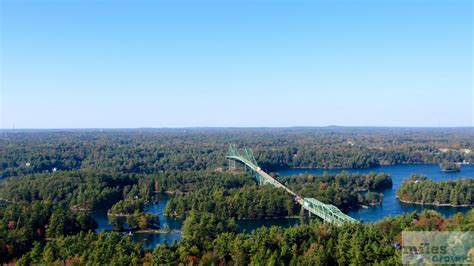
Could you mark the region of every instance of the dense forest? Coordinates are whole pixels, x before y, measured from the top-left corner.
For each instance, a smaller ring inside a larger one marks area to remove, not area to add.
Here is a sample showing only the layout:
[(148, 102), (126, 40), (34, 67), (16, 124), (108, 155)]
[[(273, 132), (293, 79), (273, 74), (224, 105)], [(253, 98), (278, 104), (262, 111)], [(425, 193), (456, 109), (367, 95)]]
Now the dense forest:
[(205, 188), (186, 195), (178, 196), (171, 199), (168, 203), (165, 210), (165, 214), (169, 216), (175, 216), (183, 218), (192, 210), (199, 212), (211, 212), (226, 218), (262, 218), (291, 216), (298, 213), (299, 208), (291, 195), (281, 189), (270, 186), (266, 186), (258, 187), (254, 185), (234, 189), (214, 188), (213, 189)]
[(37, 244), (44, 243), (47, 238), (52, 239), (56, 238), (94, 230), (97, 226), (95, 222), (87, 213), (71, 211), (58, 204), (54, 204), (38, 201), (32, 204), (21, 203), (7, 204), (0, 207), (0, 263), (4, 263), (25, 253), (33, 247), (35, 240)]
[(145, 201), (141, 199), (135, 198), (126, 198), (128, 199), (121, 200), (116, 203), (109, 209), (107, 213), (109, 222), (112, 226), (114, 230), (119, 231), (126, 229), (129, 231), (133, 230), (146, 229), (159, 229), (159, 219), (155, 216), (144, 211)]
[(124, 216), (133, 214), (136, 211), (143, 211), (144, 207), (145, 207), (145, 203), (143, 200), (137, 199), (125, 199), (119, 201), (112, 206), (108, 211), (108, 215)]
[[(289, 194), (282, 190), (269, 186), (257, 187), (253, 184), (232, 189), (227, 189), (220, 187), (198, 189), (190, 193), (172, 198), (168, 203), (165, 211), (166, 215), (183, 218), (192, 210), (216, 213), (224, 217), (243, 218), (258, 218), (281, 217), (298, 215), (300, 209)], [(361, 175), (344, 172), (335, 175), (326, 173), (320, 176), (306, 175), (278, 178), (287, 186), (298, 194), (304, 197), (314, 197), (326, 203), (332, 204), (347, 212), (352, 209), (357, 209), (362, 205), (373, 205), (382, 203), (383, 197), (380, 191), (392, 188), (392, 179), (386, 174), (381, 173), (377, 174), (373, 173)]]
[(426, 176), (412, 175), (408, 180), (404, 181), (397, 192), (397, 196), (401, 201), (420, 204), (444, 205), (457, 206), (474, 206), (474, 179), (469, 178), (436, 182), (429, 180)]
[(465, 214), (458, 214), (451, 218), (446, 218), (433, 211), (426, 211), (420, 214), (411, 213), (396, 217), (389, 217), (373, 224), (347, 224), (341, 227), (332, 226), (326, 223), (313, 222), (288, 228), (275, 227), (258, 229), (249, 234), (237, 233), (234, 219), (226, 219), (214, 214), (205, 212), (192, 212), (187, 218), (183, 227), (183, 240), (170, 245), (166, 244), (160, 245), (153, 250), (142, 250), (139, 244), (134, 244), (129, 237), (112, 233), (87, 233), (83, 232), (73, 235), (57, 237), (47, 242), (33, 242), (32, 249), (18, 260), (19, 265), (44, 264), (78, 264), (151, 265), (175, 265), (180, 263), (192, 265), (305, 265), (401, 265), (401, 251), (395, 244), (401, 242), (401, 231), (463, 231), (474, 230), (474, 211)]
[(147, 200), (152, 196), (153, 188), (152, 180), (136, 174), (108, 173), (103, 172), (85, 171), (74, 170), (61, 172), (27, 175), (20, 178), (9, 178), (0, 184), (0, 197), (10, 201), (17, 202), (24, 201), (28, 202), (41, 201), (49, 201), (57, 203), (66, 203), (71, 209), (90, 210), (108, 208), (123, 198), (132, 197), (139, 197)]
[(392, 181), (389, 175), (383, 173), (353, 174), (344, 171), (338, 174), (331, 174), (325, 173), (319, 176), (309, 175), (302, 175), (287, 177), (280, 177), (279, 180), (295, 192), (304, 197), (309, 197), (316, 198), (325, 203), (329, 203), (334, 205), (344, 211), (359, 209), (360, 205), (371, 205), (382, 204), (383, 198), (381, 191), (392, 188)]
[[(120, 231), (124, 230), (155, 229), (159, 227), (158, 219), (149, 214), (144, 212), (144, 207), (148, 202), (157, 200), (162, 193), (183, 194), (206, 188), (232, 189), (256, 183), (248, 173), (212, 172), (173, 172), (159, 173), (155, 175), (133, 174), (127, 174), (112, 172), (100, 172), (81, 170), (72, 170), (50, 173), (34, 174), (17, 177), (7, 178), (0, 183), (0, 198), (9, 203), (24, 203), (47, 202), (59, 205), (68, 210), (77, 211), (88, 211), (108, 209), (109, 221), (115, 230)], [(258, 205), (255, 211), (261, 213), (264, 206)]]
[(214, 187), (233, 188), (242, 186), (246, 184), (254, 184), (252, 177), (245, 173), (211, 172), (173, 172), (159, 173), (155, 175), (131, 174), (126, 174), (114, 172), (76, 170), (50, 173), (26, 175), (19, 178), (8, 178), (0, 183), (0, 197), (8, 201), (17, 202), (49, 201), (57, 203), (66, 203), (71, 209), (86, 210), (107, 209), (121, 200), (130, 199), (139, 199), (144, 202), (152, 201), (157, 194), (166, 192), (178, 194), (196, 190), (202, 187)]
[[(227, 171), (225, 155), (230, 143), (252, 148), (261, 167), (268, 171), (289, 167), (364, 168), (388, 164), (458, 162), (464, 160), (473, 162), (474, 132), (463, 129), (422, 129), (342, 128), (325, 128), (255, 129), (193, 129), (74, 131), (38, 131), (9, 132), (0, 134), (0, 263), (17, 261), (20, 265), (43, 264), (113, 264), (120, 265), (196, 263), (206, 264), (291, 264), (365, 264), (398, 262), (400, 253), (392, 244), (400, 241), (400, 230), (473, 230), (473, 212), (447, 219), (433, 212), (389, 218), (374, 224), (356, 224), (336, 227), (313, 220), (291, 228), (261, 228), (250, 234), (238, 233), (235, 219), (300, 215), (299, 207), (285, 191), (269, 186), (258, 187), (250, 173)], [(350, 174), (343, 172), (339, 174), (305, 175), (276, 178), (303, 197), (314, 197), (348, 211), (367, 205), (379, 204), (384, 200), (380, 192), (392, 186), (391, 177), (385, 174)], [(90, 216), (90, 211), (107, 210), (109, 220), (115, 231), (151, 229), (158, 229), (160, 225), (157, 218), (145, 212), (145, 205), (158, 199), (163, 193), (172, 196), (165, 213), (184, 219), (183, 240), (178, 243), (160, 245), (154, 250), (145, 251), (128, 237), (118, 232), (95, 233), (96, 223)], [(458, 184), (453, 184), (455, 202), (463, 202), (468, 198), (461, 196)]]
[(224, 155), (231, 143), (252, 148), (261, 167), (268, 171), (290, 167), (349, 168), (366, 168), (380, 165), (426, 163), (439, 163), (443, 161), (459, 162), (465, 160), (474, 163), (474, 132), (470, 129), (416, 129), (394, 128), (359, 128), (327, 127), (329, 128), (231, 129), (172, 129), (146, 130), (62, 131), (30, 131), (2, 133), (0, 139), (1, 152), (0, 157), (0, 177), (14, 176), (55, 171), (84, 170), (112, 171), (127, 174), (153, 174), (163, 171), (194, 171), (222, 169), (227, 164)]

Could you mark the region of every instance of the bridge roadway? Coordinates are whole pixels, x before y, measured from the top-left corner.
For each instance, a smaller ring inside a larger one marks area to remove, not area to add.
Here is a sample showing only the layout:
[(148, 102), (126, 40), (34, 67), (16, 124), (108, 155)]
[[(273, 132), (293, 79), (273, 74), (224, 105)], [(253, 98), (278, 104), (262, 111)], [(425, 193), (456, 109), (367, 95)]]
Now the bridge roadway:
[(286, 191), (294, 197), (296, 202), (298, 203), (311, 214), (311, 213), (319, 217), (323, 220), (332, 224), (340, 225), (349, 222), (356, 222), (358, 221), (349, 216), (343, 213), (335, 206), (330, 204), (326, 204), (316, 199), (312, 198), (303, 198), (291, 190), (274, 178), (265, 172), (257, 165), (252, 153), (252, 158), (247, 158), (248, 156), (239, 155), (235, 148), (231, 147), (231, 151), (229, 155), (226, 156), (227, 159), (232, 160), (239, 161), (248, 167), (255, 173), (257, 178), (259, 178), (260, 185), (271, 184), (276, 187), (284, 189)]

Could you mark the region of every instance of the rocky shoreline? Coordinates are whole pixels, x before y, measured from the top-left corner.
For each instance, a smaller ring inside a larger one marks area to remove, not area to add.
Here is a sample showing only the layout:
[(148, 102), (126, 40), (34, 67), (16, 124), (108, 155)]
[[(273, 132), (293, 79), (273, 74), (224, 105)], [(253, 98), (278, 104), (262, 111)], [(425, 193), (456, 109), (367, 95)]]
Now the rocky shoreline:
[(440, 207), (474, 207), (474, 205), (466, 204), (459, 205), (455, 205), (447, 203), (432, 203), (418, 202), (405, 200), (401, 199), (397, 196), (396, 197), (400, 202), (410, 204), (424, 205), (428, 205)]
[(179, 234), (183, 233), (179, 230), (160, 229), (159, 229), (145, 229), (141, 230), (131, 230), (131, 232), (136, 233), (145, 233), (162, 234)]

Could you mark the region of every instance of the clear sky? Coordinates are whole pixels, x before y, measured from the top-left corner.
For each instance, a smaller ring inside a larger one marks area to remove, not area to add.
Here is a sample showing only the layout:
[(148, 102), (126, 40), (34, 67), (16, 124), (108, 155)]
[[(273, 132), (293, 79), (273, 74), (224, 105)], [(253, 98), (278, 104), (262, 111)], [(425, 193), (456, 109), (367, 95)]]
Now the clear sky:
[(246, 1), (115, 1), (107, 0), (23, 1), (1, 0), (1, 128), (106, 128), (220, 126), (474, 126), (473, 65), (473, 7), (471, 1), (451, 0), (419, 1), (415, 0), (277, 1), (264, 0)]

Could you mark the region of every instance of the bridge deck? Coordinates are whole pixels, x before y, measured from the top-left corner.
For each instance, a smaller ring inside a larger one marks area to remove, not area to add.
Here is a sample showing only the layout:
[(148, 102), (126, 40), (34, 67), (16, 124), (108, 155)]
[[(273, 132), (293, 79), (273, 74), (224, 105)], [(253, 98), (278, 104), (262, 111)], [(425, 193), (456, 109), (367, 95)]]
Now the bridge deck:
[(291, 190), (274, 178), (262, 170), (259, 166), (252, 162), (252, 160), (236, 154), (238, 152), (234, 151), (229, 155), (226, 158), (239, 161), (243, 163), (264, 180), (263, 184), (267, 184), (269, 183), (276, 187), (284, 189), (286, 191), (290, 194), (295, 197), (295, 201), (299, 203), (302, 207), (325, 221), (330, 223), (339, 225), (348, 222), (357, 222), (356, 220), (349, 216), (343, 213), (336, 207), (330, 204), (326, 204), (313, 198), (303, 198)]

